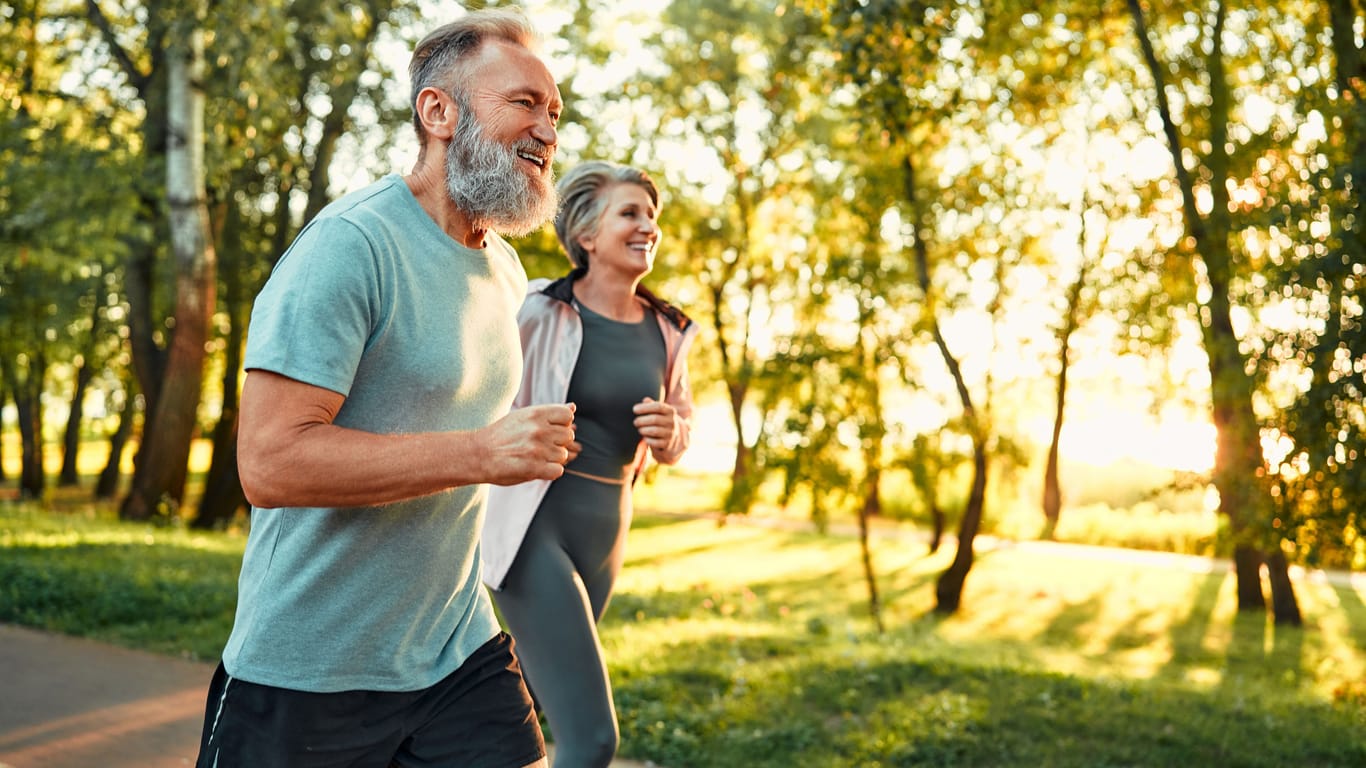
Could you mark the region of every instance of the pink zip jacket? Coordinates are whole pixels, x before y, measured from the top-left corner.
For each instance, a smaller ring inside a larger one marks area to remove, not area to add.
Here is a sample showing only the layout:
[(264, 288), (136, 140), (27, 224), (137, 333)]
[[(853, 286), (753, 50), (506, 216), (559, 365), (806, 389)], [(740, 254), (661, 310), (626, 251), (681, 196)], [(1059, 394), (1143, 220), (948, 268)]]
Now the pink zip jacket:
[[(571, 290), (574, 274), (553, 281), (543, 278), (531, 281), (518, 317), (524, 361), (522, 381), (513, 409), (535, 404), (564, 403), (583, 340), (582, 322)], [(481, 542), (484, 583), (494, 590), (500, 589), (536, 512), (552, 481), (535, 480), (513, 486), (490, 486)], [(692, 403), (687, 371), (687, 351), (699, 328), (677, 308), (659, 299), (642, 286), (637, 288), (637, 297), (655, 312), (666, 345), (665, 401), (676, 409), (680, 424), (672, 445), (665, 451), (655, 451), (655, 460), (668, 465), (676, 461), (689, 446)], [(650, 454), (642, 438), (637, 448), (634, 476), (638, 477)]]

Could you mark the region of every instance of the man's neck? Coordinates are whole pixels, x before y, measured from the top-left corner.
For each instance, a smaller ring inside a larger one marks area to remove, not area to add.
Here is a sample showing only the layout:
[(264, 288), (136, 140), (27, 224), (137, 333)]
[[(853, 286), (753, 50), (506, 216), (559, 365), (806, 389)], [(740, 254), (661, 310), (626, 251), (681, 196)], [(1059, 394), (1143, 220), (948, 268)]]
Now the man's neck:
[(467, 215), (452, 202), (447, 191), (444, 177), (430, 166), (420, 165), (403, 178), (420, 205), (442, 230), (458, 243), (475, 250), (483, 249), (487, 244), (487, 230), (477, 229), (471, 226)]

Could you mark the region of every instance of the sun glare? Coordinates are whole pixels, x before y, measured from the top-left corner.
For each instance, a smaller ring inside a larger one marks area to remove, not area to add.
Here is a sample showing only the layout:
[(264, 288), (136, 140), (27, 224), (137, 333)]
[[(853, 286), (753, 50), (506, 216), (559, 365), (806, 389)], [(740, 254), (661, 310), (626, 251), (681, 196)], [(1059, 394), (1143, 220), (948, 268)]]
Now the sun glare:
[(1091, 465), (1103, 465), (1125, 460), (1131, 460), (1165, 468), (1201, 473), (1213, 468), (1216, 439), (1213, 424), (1175, 420), (1156, 422), (1143, 418), (1141, 414), (1116, 413), (1110, 417), (1064, 423), (1060, 444), (1061, 454), (1070, 460)]

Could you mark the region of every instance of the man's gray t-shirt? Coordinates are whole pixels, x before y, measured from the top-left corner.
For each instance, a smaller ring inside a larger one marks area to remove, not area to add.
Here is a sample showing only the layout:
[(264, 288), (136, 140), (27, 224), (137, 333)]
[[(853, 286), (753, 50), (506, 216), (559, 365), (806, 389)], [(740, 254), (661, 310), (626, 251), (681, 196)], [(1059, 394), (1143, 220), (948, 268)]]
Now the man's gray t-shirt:
[[(328, 206), (304, 229), (279, 262), (254, 305), (244, 367), (267, 370), (347, 396), (334, 424), (380, 434), (480, 429), (507, 413), (521, 375), (520, 343), (515, 317), (526, 290), (526, 275), (513, 249), (493, 234), (484, 251), (466, 249), (447, 236), (419, 205), (400, 176), (391, 175)], [(222, 659), (228, 674), (251, 682), (305, 691), (418, 690), (440, 681), (500, 630), (489, 599), (481, 586), (479, 543), (486, 488), (473, 485), (380, 507), (254, 509), (240, 579), (236, 620)]]

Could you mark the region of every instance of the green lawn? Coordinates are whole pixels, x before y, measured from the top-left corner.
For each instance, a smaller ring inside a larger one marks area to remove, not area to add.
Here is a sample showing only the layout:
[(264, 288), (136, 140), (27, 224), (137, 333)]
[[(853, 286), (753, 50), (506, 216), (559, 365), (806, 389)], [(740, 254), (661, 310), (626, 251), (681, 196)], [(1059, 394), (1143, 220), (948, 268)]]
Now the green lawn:
[[(868, 618), (856, 544), (851, 539), (679, 516), (641, 513), (632, 533), (628, 561), (602, 629), (616, 687), (624, 756), (653, 760), (669, 768), (788, 766), (1366, 766), (1366, 591), (1304, 579), (1296, 584), (1307, 625), (1301, 629), (1276, 629), (1261, 617), (1235, 615), (1232, 576), (1004, 548), (981, 554), (969, 577), (961, 613), (947, 618), (932, 615), (934, 580), (953, 552), (925, 556), (923, 544), (878, 540), (875, 553), (889, 631), (877, 636)], [(121, 524), (96, 509), (58, 512), (0, 502), (0, 619), (209, 661), (217, 656), (230, 624), (243, 536)]]

